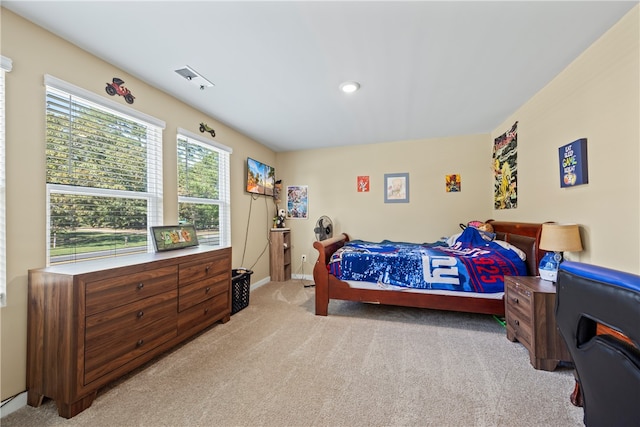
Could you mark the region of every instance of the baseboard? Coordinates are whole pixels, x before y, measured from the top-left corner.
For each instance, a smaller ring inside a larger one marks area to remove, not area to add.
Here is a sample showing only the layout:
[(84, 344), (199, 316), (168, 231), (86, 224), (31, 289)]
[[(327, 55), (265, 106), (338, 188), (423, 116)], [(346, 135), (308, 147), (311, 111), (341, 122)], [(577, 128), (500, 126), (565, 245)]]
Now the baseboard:
[(250, 285), (250, 290), (253, 290), (271, 281), (270, 276), (267, 276), (267, 277)]
[[(267, 276), (267, 277), (257, 282), (250, 285), (250, 290), (254, 290), (261, 286), (271, 282), (271, 280), (270, 276)], [(313, 275), (293, 274), (292, 275), (291, 279), (294, 280), (304, 280), (313, 282)]]
[(19, 394), (11, 398), (7, 399), (1, 403), (0, 412), (0, 419), (26, 406), (27, 404), (27, 391)]

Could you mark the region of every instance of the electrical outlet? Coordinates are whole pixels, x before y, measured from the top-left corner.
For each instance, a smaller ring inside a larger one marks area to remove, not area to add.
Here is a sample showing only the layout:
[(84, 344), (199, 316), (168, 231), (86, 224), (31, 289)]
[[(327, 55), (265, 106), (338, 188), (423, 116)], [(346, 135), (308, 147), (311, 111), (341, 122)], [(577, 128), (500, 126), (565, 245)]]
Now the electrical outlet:
[(307, 255), (306, 254), (302, 254), (301, 257), (302, 264), (303, 263), (305, 263), (307, 259)]

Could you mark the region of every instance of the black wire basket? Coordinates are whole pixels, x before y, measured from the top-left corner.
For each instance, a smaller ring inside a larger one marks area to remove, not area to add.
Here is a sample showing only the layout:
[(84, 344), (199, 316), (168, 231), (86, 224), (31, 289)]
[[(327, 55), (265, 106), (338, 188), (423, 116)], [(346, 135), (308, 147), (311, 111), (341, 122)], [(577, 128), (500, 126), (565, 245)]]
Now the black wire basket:
[(232, 269), (232, 309), (231, 313), (232, 315), (247, 307), (249, 305), (250, 293), (250, 281), (253, 271), (244, 269)]

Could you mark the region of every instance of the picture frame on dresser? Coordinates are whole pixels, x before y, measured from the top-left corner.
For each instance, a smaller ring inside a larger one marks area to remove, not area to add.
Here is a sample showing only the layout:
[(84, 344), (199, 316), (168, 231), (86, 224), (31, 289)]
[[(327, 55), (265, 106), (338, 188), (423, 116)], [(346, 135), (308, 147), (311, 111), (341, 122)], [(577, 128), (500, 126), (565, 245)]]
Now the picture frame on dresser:
[(194, 225), (188, 224), (181, 224), (183, 225), (160, 226), (155, 226), (150, 228), (155, 251), (160, 252), (190, 247), (198, 246), (199, 244), (196, 230)]

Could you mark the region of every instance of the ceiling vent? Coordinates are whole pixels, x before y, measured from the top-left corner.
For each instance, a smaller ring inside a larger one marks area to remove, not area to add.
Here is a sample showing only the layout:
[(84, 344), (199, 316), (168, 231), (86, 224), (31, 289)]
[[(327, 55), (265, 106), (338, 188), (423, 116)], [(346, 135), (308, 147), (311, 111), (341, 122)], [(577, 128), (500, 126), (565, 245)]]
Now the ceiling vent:
[(187, 80), (199, 86), (202, 90), (208, 87), (212, 87), (215, 85), (205, 78), (190, 67), (185, 65), (183, 68), (175, 70), (175, 72)]

